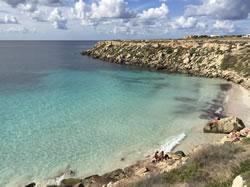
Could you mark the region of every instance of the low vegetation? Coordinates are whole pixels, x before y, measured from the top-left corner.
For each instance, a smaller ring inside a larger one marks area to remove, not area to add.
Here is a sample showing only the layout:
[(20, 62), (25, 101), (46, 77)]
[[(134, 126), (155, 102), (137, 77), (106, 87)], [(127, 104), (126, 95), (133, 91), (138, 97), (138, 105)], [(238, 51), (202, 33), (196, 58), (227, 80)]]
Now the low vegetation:
[(242, 140), (242, 143), (245, 144), (250, 144), (250, 138), (246, 138)]
[(250, 66), (249, 68), (250, 60), (250, 55), (248, 51), (246, 50), (239, 54), (235, 55), (229, 54), (225, 55), (225, 56), (222, 62), (221, 67), (222, 70), (233, 70), (239, 73), (242, 73), (246, 75), (246, 76), (250, 76)]
[(233, 170), (233, 176), (235, 177), (239, 175), (241, 175), (246, 182), (246, 185), (249, 187), (250, 187), (250, 159), (243, 161), (239, 164), (239, 166), (234, 167)]
[(235, 68), (236, 57), (231, 55), (225, 55), (225, 56), (221, 65), (221, 68), (222, 70), (233, 69)]
[(181, 167), (162, 174), (156, 175), (137, 182), (131, 183), (123, 186), (149, 187), (153, 186), (160, 187), (168, 187), (174, 186), (180, 184), (186, 184), (190, 186), (207, 187), (231, 187), (233, 179), (240, 174), (244, 178), (250, 187), (250, 160), (246, 160), (242, 162), (238, 163), (237, 159), (238, 155), (239, 155), (245, 151), (242, 145), (240, 145), (228, 142), (222, 145), (206, 145), (197, 151), (193, 153), (186, 163)]

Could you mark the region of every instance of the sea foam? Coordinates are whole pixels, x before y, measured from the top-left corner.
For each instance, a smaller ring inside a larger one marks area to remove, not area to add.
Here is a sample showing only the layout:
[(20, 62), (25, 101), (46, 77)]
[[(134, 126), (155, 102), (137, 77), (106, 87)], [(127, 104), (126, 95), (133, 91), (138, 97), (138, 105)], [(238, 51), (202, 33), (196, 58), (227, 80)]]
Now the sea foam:
[(172, 136), (164, 141), (164, 145), (163, 143), (162, 146), (161, 145), (160, 150), (162, 150), (166, 152), (169, 152), (174, 149), (177, 145), (181, 143), (182, 139), (183, 141), (186, 136), (186, 134), (184, 133), (182, 133), (176, 136)]

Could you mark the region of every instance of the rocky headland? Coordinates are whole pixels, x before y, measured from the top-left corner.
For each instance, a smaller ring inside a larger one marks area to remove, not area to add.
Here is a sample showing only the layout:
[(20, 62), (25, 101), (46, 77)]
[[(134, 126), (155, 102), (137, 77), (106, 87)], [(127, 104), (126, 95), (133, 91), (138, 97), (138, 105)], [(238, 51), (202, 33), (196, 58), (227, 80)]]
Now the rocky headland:
[(250, 39), (221, 39), (200, 39), (178, 40), (149, 40), (103, 41), (98, 42), (94, 47), (86, 51), (82, 52), (83, 55), (87, 55), (93, 58), (120, 64), (124, 64), (164, 71), (171, 73), (182, 73), (194, 76), (213, 78), (221, 78), (239, 84), (248, 89), (250, 89)]

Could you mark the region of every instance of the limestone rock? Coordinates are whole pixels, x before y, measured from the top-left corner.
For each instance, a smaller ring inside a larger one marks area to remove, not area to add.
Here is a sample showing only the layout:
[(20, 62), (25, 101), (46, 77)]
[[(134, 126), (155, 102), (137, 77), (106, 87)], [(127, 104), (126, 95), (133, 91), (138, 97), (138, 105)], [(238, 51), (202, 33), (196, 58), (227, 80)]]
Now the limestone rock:
[(232, 187), (246, 187), (246, 184), (245, 186), (244, 181), (243, 179), (240, 175), (236, 177), (233, 182)]
[(78, 183), (73, 186), (74, 187), (84, 187), (84, 184), (82, 183)]
[(135, 173), (138, 175), (143, 175), (148, 172), (149, 172), (149, 169), (146, 167), (144, 167), (140, 169)]
[(180, 160), (182, 156), (179, 155), (174, 153), (167, 153), (169, 157), (173, 160)]
[(247, 137), (248, 134), (250, 134), (250, 132), (247, 131), (250, 129), (247, 128), (245, 128), (240, 131), (241, 136), (246, 137)]
[(190, 59), (189, 58), (185, 58), (183, 61), (184, 64), (186, 64), (190, 62)]
[(95, 186), (100, 186), (108, 184), (108, 183), (116, 181), (116, 180), (113, 179), (105, 175), (101, 176), (97, 175), (93, 175), (91, 176), (90, 176), (84, 179), (83, 182), (84, 186), (86, 187), (94, 185)]
[(223, 144), (226, 142), (232, 142), (234, 140), (232, 139), (231, 139), (226, 136), (224, 136), (220, 141), (220, 142), (218, 143)]
[(232, 132), (234, 130), (239, 131), (246, 127), (245, 126), (242, 120), (236, 117), (228, 117), (230, 118), (225, 118), (220, 120), (217, 122), (215, 122), (211, 121), (206, 124), (203, 129), (203, 132), (208, 133), (224, 133), (226, 134)]
[[(184, 41), (178, 40), (160, 40), (154, 41), (150, 40), (132, 41), (119, 41), (99, 41), (92, 49), (82, 52), (82, 55), (87, 55), (93, 58), (111, 62), (114, 63), (130, 65), (159, 70), (163, 70), (172, 73), (182, 73), (196, 76), (214, 78), (221, 78), (239, 84), (248, 89), (250, 89), (250, 77), (249, 73), (245, 72), (243, 67), (245, 63), (249, 63), (246, 58), (249, 53), (247, 50), (248, 43), (239, 40), (234, 42), (222, 40), (218, 42), (217, 41), (197, 40)], [(230, 55), (235, 61), (236, 65), (242, 66), (240, 73), (233, 68), (222, 68), (225, 61)]]
[(81, 181), (83, 180), (74, 178), (71, 178), (67, 179), (63, 179), (60, 184), (60, 185), (65, 186), (72, 186), (72, 187), (77, 184), (83, 182)]
[(124, 171), (125, 170), (120, 169), (116, 169), (118, 170), (115, 170), (111, 172), (104, 175), (104, 177), (107, 177), (113, 179), (119, 180), (126, 177), (126, 175)]
[(184, 152), (182, 151), (176, 151), (175, 154), (181, 156), (181, 157), (185, 157), (186, 156)]
[(31, 183), (25, 186), (26, 187), (35, 187), (36, 185), (36, 183), (34, 182), (32, 183)]

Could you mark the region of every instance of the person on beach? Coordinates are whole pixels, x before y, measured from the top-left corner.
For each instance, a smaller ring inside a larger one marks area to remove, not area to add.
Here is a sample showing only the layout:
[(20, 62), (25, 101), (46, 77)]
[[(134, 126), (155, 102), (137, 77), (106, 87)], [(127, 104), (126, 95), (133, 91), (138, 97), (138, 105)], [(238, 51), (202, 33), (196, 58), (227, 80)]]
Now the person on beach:
[(163, 161), (164, 159), (164, 151), (161, 151), (160, 154), (160, 161)]
[(153, 159), (155, 159), (151, 162), (155, 162), (160, 160), (160, 158), (158, 154), (160, 152), (156, 151), (153, 156)]
[(240, 133), (235, 130), (234, 130), (229, 134), (230, 135), (226, 137), (230, 138), (233, 142), (241, 140), (240, 139)]
[(210, 121), (213, 123), (218, 122), (220, 120), (220, 116), (218, 115), (216, 115), (214, 119), (215, 120)]
[(209, 121), (208, 124), (212, 130), (212, 128), (213, 124), (218, 122), (220, 120), (220, 116), (218, 115), (216, 115), (214, 119), (214, 120)]
[(165, 161), (166, 160), (170, 159), (169, 155), (167, 154), (165, 154), (164, 157)]

